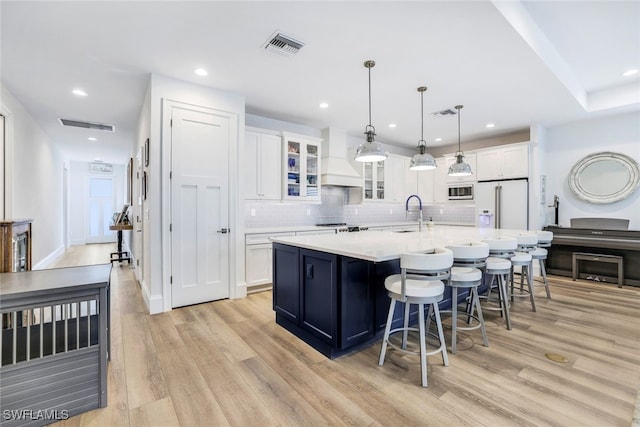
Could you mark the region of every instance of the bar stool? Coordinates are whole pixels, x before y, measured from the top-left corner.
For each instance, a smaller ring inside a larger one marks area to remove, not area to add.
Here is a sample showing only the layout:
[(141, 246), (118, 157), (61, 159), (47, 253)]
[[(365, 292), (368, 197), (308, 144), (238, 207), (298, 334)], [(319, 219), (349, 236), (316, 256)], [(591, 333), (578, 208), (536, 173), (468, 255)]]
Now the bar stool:
[[(466, 244), (460, 245), (450, 245), (446, 247), (453, 252), (454, 261), (451, 271), (451, 278), (447, 284), (451, 289), (451, 310), (443, 311), (440, 313), (451, 312), (452, 316), (452, 326), (451, 353), (456, 354), (457, 334), (457, 330), (474, 330), (480, 328), (482, 333), (483, 345), (488, 347), (488, 343), (484, 320), (478, 294), (478, 288), (482, 282), (482, 271), (486, 266), (486, 260), (489, 254), (489, 245), (483, 242), (473, 241)], [(467, 323), (470, 323), (471, 319), (477, 320), (478, 324), (471, 326), (457, 327), (458, 288), (464, 289), (468, 289)], [(474, 316), (474, 307), (476, 313)]]
[(490, 252), (486, 262), (485, 275), (491, 277), (485, 298), (489, 301), (493, 286), (494, 279), (497, 285), (499, 303), (498, 307), (485, 306), (484, 310), (497, 310), (501, 312), (501, 316), (505, 318), (506, 327), (509, 331), (512, 329), (509, 310), (509, 303), (508, 286), (511, 275), (511, 271), (512, 267), (510, 259), (514, 254), (517, 247), (517, 239), (510, 237), (502, 237), (493, 239), (486, 239), (482, 240), (489, 245)]
[[(444, 366), (449, 366), (446, 347), (438, 304), (444, 297), (444, 285), (443, 280), (448, 280), (453, 262), (453, 254), (451, 250), (444, 248), (436, 248), (433, 253), (421, 254), (402, 254), (400, 261), (401, 273), (392, 275), (385, 279), (385, 286), (391, 301), (379, 359), (379, 366), (383, 365), (388, 345), (408, 353), (417, 353), (406, 349), (408, 331), (418, 331), (420, 339), (420, 350), (422, 386), (427, 388), (427, 356), (439, 353), (442, 355)], [(435, 316), (440, 347), (430, 352), (426, 352), (426, 339), (425, 320), (424, 305), (429, 305), (428, 316)], [(405, 303), (404, 322), (402, 327), (392, 329), (395, 306), (397, 302)], [(418, 304), (418, 328), (409, 327), (409, 309), (411, 304)], [(389, 341), (390, 335), (401, 331), (403, 332), (402, 344), (401, 349)]]
[[(514, 237), (517, 239), (517, 248), (516, 252), (510, 259), (512, 265), (511, 272), (511, 287), (510, 291), (511, 301), (514, 302), (515, 297), (529, 297), (531, 305), (532, 311), (536, 312), (535, 299), (533, 289), (532, 274), (533, 268), (533, 256), (529, 253), (536, 249), (538, 240), (537, 234), (527, 233), (522, 233)], [(520, 267), (520, 286), (518, 294), (516, 291), (514, 277), (514, 267)], [(526, 275), (527, 289), (524, 288), (524, 279)]]
[[(533, 260), (538, 260), (541, 274), (546, 293), (548, 299), (551, 299), (549, 284), (547, 279), (546, 270), (546, 261), (548, 253), (546, 248), (551, 247), (551, 243), (553, 239), (553, 232), (549, 231), (537, 231), (538, 238), (538, 242), (537, 247), (534, 251), (530, 252)], [(535, 281), (534, 284), (535, 287)]]

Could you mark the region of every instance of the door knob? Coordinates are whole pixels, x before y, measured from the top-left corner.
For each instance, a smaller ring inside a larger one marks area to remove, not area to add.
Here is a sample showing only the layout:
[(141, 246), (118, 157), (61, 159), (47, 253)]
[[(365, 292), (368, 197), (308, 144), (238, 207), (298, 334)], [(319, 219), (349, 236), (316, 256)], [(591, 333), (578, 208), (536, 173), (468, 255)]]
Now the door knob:
[(230, 231), (230, 230), (226, 228), (223, 228), (219, 230), (218, 229), (217, 233), (226, 234)]

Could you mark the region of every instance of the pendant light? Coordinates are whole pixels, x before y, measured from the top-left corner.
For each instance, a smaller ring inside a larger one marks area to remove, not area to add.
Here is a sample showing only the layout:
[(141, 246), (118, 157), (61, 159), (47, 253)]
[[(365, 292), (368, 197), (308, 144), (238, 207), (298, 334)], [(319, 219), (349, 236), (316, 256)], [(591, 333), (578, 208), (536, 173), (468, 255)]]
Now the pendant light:
[(369, 60), (364, 62), (364, 66), (369, 70), (369, 123), (365, 129), (366, 141), (359, 146), (356, 151), (355, 160), (361, 162), (372, 162), (383, 161), (387, 159), (387, 154), (381, 144), (374, 141), (375, 129), (371, 124), (371, 68), (375, 66), (375, 61)]
[(420, 86), (417, 90), (421, 95), (421, 138), (418, 142), (418, 146), (417, 146), (419, 153), (415, 154), (411, 159), (409, 169), (417, 171), (436, 169), (436, 163), (432, 155), (426, 152), (426, 143), (423, 136), (424, 123), (423, 98), (424, 93), (428, 88), (424, 86)]
[(455, 108), (457, 110), (458, 120), (458, 150), (455, 155), (457, 159), (456, 158), (456, 162), (449, 167), (448, 176), (468, 176), (472, 174), (470, 165), (463, 161), (464, 154), (461, 150), (460, 133), (460, 111), (463, 107), (463, 105), (456, 105)]

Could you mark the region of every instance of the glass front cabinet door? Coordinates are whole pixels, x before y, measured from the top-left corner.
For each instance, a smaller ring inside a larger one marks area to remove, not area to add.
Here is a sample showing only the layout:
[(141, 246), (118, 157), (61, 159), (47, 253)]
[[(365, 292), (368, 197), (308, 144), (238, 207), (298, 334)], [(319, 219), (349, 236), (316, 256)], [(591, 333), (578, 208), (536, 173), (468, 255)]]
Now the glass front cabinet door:
[(385, 200), (384, 162), (363, 162), (364, 178), (364, 200)]
[(320, 200), (321, 139), (317, 138), (286, 133), (283, 133), (284, 155), (284, 183), (283, 198), (289, 200)]

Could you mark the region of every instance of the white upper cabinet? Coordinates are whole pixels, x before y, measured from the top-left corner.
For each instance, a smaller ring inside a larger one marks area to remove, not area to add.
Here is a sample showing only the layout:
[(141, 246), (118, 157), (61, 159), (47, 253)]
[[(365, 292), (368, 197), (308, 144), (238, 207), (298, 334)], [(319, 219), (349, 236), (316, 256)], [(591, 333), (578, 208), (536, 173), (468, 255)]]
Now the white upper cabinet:
[(528, 168), (529, 159), (528, 152), (529, 143), (518, 143), (487, 149), (477, 151), (477, 179), (480, 181), (519, 178), (528, 178)]
[(282, 144), (281, 136), (276, 133), (251, 128), (247, 128), (245, 135), (246, 170), (243, 172), (245, 176), (245, 199), (268, 200), (281, 200), (282, 182), (281, 150)]
[(420, 197), (423, 203), (424, 204), (428, 204), (435, 203), (435, 178), (436, 170), (432, 168), (432, 170), (412, 172), (417, 174), (417, 193)]
[(465, 163), (469, 164), (471, 168), (472, 174), (468, 176), (448, 176), (448, 168), (458, 160), (455, 156), (447, 156), (446, 159), (447, 183), (470, 182), (476, 182), (478, 178), (477, 177), (477, 170), (476, 153), (465, 153), (463, 160)]
[[(385, 186), (387, 190), (385, 197), (385, 201), (394, 202), (404, 202), (409, 195), (414, 194), (417, 189), (417, 183), (407, 188), (407, 182), (406, 182), (408, 167), (408, 160), (406, 157), (394, 155), (389, 155), (385, 163), (386, 172), (385, 179)], [(409, 193), (409, 191), (413, 191), (413, 193)]]
[(284, 160), (283, 169), (283, 199), (291, 200), (320, 201), (321, 190), (320, 181), (321, 159), (321, 139), (288, 133), (283, 133)]
[(447, 171), (448, 173), (447, 159), (443, 157), (435, 159), (437, 167), (434, 171), (434, 203), (448, 203), (448, 187), (447, 178), (448, 178)]
[[(420, 174), (420, 171), (413, 171), (409, 169), (411, 159), (407, 157), (403, 158), (402, 168), (404, 171), (405, 176), (404, 185), (401, 196), (403, 201), (405, 201), (407, 197), (413, 194), (419, 194), (419, 184), (418, 182)], [(421, 198), (425, 204), (426, 203), (424, 199)], [(427, 170), (422, 172), (428, 172)]]

